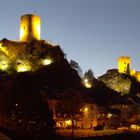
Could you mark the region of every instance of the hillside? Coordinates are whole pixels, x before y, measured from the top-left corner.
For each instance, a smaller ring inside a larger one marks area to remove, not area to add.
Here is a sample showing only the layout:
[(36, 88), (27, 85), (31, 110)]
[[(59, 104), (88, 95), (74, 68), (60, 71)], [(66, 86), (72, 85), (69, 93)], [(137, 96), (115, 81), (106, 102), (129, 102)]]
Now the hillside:
[(135, 78), (125, 74), (120, 74), (117, 69), (110, 69), (112, 70), (108, 70), (107, 73), (99, 77), (98, 80), (103, 82), (103, 84), (104, 82), (106, 86), (118, 92), (122, 95), (128, 94), (135, 95), (140, 92), (140, 83), (138, 82), (137, 81)]
[[(82, 84), (82, 80), (77, 71), (73, 68), (71, 66), (65, 57), (65, 56), (59, 45), (54, 46), (42, 40), (38, 41), (37, 40), (33, 40), (29, 42), (15, 42), (4, 39), (0, 42), (0, 59), (0, 100), (1, 104), (0, 109), (0, 127), (8, 128), (14, 131), (23, 135), (29, 135), (36, 134), (43, 130), (47, 134), (53, 133), (54, 121), (53, 123), (52, 114), (47, 103), (47, 98), (51, 98), (69, 100), (69, 102), (72, 98), (79, 99), (84, 102), (84, 101), (101, 105), (106, 105), (112, 103), (114, 99), (119, 101), (121, 97), (117, 92), (111, 89), (104, 83), (98, 80), (94, 79), (93, 87), (88, 89)], [(117, 74), (117, 73), (113, 75), (110, 73), (109, 78), (99, 77), (105, 79), (111, 79), (111, 74), (113, 79)], [(135, 92), (135, 88), (131, 88), (131, 91)]]
[(18, 42), (10, 41), (6, 39), (0, 40), (0, 100), (1, 104), (0, 109), (0, 126), (13, 131), (18, 134), (29, 136), (37, 134), (41, 131), (45, 131), (44, 135), (52, 135), (54, 131), (53, 132), (54, 123), (52, 117), (52, 113), (46, 101), (48, 94), (50, 97), (57, 93), (57, 95), (68, 89), (73, 88), (79, 89), (83, 88), (81, 80), (76, 70), (72, 69), (60, 47), (57, 45), (55, 46), (43, 40), (37, 41), (38, 40), (33, 40), (29, 42)]

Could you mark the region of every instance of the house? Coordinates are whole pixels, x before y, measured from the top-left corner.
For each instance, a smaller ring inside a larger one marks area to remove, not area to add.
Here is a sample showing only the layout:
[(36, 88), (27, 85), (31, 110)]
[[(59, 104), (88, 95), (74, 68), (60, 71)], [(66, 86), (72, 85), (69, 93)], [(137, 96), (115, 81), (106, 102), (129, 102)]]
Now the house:
[(85, 94), (76, 89), (71, 88), (66, 90), (61, 93), (58, 93), (56, 97), (50, 98), (48, 96), (47, 101), (49, 105), (49, 106), (53, 113), (53, 119), (55, 120), (56, 124), (57, 127), (64, 128), (68, 128), (72, 127), (72, 119), (74, 122), (74, 127), (77, 128), (86, 129), (90, 129), (97, 125), (97, 105), (88, 100), (88, 99), (85, 95)]

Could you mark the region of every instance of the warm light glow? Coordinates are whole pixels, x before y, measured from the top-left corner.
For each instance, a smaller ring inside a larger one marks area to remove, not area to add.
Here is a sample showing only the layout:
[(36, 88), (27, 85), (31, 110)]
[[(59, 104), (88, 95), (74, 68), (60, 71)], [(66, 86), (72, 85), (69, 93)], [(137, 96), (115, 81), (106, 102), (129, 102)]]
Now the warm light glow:
[(23, 66), (19, 67), (18, 68), (18, 72), (24, 72), (29, 70), (25, 67), (21, 67)]
[(109, 118), (113, 117), (112, 116), (111, 112), (110, 114), (109, 112), (107, 116), (109, 117), (107, 118)]
[(28, 62), (25, 62), (21, 61), (19, 65), (18, 64), (16, 70), (17, 68), (17, 72), (24, 72), (32, 70), (31, 69), (31, 67)]
[(87, 88), (91, 88), (93, 86), (89, 83), (86, 83), (85, 86)]
[(1, 61), (0, 65), (0, 69), (3, 70), (7, 70), (9, 66), (7, 61)]
[(136, 71), (135, 70), (131, 70), (130, 73), (130, 75), (134, 76), (136, 73)]
[(92, 85), (88, 80), (86, 77), (84, 80), (84, 86), (87, 88), (91, 88), (92, 86)]
[(32, 23), (33, 27), (33, 32), (32, 33), (35, 39), (36, 38), (38, 40), (40, 40), (41, 30), (41, 24), (40, 17), (39, 17), (35, 15), (34, 16), (32, 20), (33, 24)]
[(50, 59), (44, 59), (43, 61), (43, 65), (50, 65), (52, 62), (52, 60)]
[(58, 122), (56, 122), (56, 126), (59, 127), (60, 127), (60, 123)]
[(67, 120), (66, 123), (66, 125), (70, 126), (71, 124), (72, 126), (72, 121), (71, 120)]
[(84, 110), (86, 113), (88, 110), (87, 106)]
[(140, 71), (136, 71), (135, 76), (138, 82), (140, 82)]
[(36, 15), (28, 14), (26, 15), (21, 16), (20, 29), (20, 41), (22, 41), (26, 42), (30, 40), (35, 39), (40, 40), (41, 26), (41, 24), (40, 17)]
[(131, 124), (131, 129), (136, 130), (140, 130), (140, 126), (133, 124), (132, 126)]
[(20, 40), (23, 40), (24, 32), (24, 30), (21, 26), (20, 31)]
[(130, 64), (131, 66), (130, 57), (125, 56), (121, 56), (120, 58), (119, 56), (118, 63), (118, 69), (119, 73), (126, 73), (128, 69), (129, 71), (131, 69), (131, 68)]
[(38, 36), (39, 40), (40, 38), (40, 36), (41, 32), (39, 23), (36, 23), (36, 29)]
[(88, 79), (84, 79), (84, 82), (87, 83), (88, 83)]
[(8, 52), (5, 47), (2, 47), (2, 43), (0, 43), (0, 50), (6, 54), (7, 56), (8, 54)]
[[(1, 52), (0, 55), (0, 69), (6, 71), (9, 67), (9, 61), (7, 57), (4, 52)], [(2, 47), (1, 42), (0, 44), (0, 50)]]

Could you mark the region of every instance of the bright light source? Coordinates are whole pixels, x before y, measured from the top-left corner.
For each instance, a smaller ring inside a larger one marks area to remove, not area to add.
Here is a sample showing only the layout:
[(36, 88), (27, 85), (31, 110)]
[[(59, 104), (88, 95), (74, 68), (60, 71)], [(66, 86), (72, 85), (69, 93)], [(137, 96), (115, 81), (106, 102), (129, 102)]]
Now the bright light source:
[(88, 83), (88, 79), (84, 79), (84, 82), (87, 83)]
[(18, 61), (20, 62), (17, 62), (21, 64), (17, 65), (17, 69), (16, 67), (17, 71), (17, 72), (21, 72), (30, 71), (31, 69), (31, 65), (30, 67), (29, 62)]
[(6, 47), (4, 47), (3, 48), (2, 43), (0, 43), (0, 50), (3, 52), (7, 55), (8, 55), (8, 51), (7, 51)]
[(112, 114), (110, 113), (108, 113), (107, 117), (108, 115), (108, 118), (111, 118)]
[(15, 106), (17, 107), (18, 105), (16, 102)]
[(93, 86), (89, 83), (86, 83), (85, 86), (87, 88), (91, 88)]
[(28, 68), (26, 67), (21, 67), (23, 66), (19, 67), (18, 68), (18, 72), (23, 72), (28, 71)]
[(36, 23), (36, 29), (39, 39), (40, 37), (40, 32), (41, 32), (40, 28), (40, 24), (38, 23)]
[(84, 83), (83, 83), (86, 88), (91, 88), (92, 86), (92, 85), (86, 77), (84, 80)]
[(132, 124), (131, 127), (131, 129), (136, 130), (140, 130), (140, 126), (138, 125)]
[(52, 62), (52, 60), (50, 59), (44, 59), (43, 61), (43, 65), (50, 65)]
[(21, 28), (20, 29), (20, 39), (21, 41), (24, 35), (24, 31), (23, 27)]
[(67, 120), (66, 123), (66, 125), (72, 125), (72, 121), (71, 120)]
[(0, 69), (3, 70), (7, 70), (9, 66), (7, 61), (2, 61), (0, 65)]
[(86, 113), (88, 110), (87, 106), (84, 110)]

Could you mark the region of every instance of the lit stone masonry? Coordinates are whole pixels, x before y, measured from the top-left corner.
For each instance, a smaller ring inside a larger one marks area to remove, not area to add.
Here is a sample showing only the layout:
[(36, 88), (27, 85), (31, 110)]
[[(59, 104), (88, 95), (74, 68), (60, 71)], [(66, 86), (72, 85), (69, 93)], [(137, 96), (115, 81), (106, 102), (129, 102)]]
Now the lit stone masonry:
[(121, 56), (120, 58), (119, 56), (118, 63), (118, 67), (119, 73), (128, 73), (126, 72), (130, 70), (131, 61), (130, 63), (130, 57), (125, 56)]
[(15, 41), (9, 40), (6, 38), (2, 38), (4, 39), (0, 40), (0, 72), (3, 71), (5, 71), (9, 73), (10, 74), (14, 72), (18, 72), (35, 71), (44, 66), (46, 66), (52, 64), (52, 63), (57, 61), (57, 62), (64, 58), (63, 54), (64, 55), (59, 46), (48, 42), (44, 40), (41, 40), (41, 20), (39, 16), (32, 14), (21, 15), (20, 26), (20, 41)]
[(119, 56), (118, 63), (118, 69), (119, 73), (125, 74), (129, 74), (131, 76), (135, 77), (139, 83), (140, 81), (140, 71), (136, 71), (132, 69), (131, 68), (131, 61), (129, 56), (121, 56), (120, 58)]
[(40, 17), (36, 15), (29, 14), (21, 16), (20, 29), (20, 41), (26, 42), (30, 40), (35, 39), (40, 40), (41, 28), (41, 24)]

